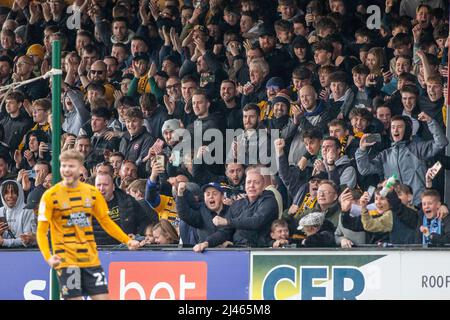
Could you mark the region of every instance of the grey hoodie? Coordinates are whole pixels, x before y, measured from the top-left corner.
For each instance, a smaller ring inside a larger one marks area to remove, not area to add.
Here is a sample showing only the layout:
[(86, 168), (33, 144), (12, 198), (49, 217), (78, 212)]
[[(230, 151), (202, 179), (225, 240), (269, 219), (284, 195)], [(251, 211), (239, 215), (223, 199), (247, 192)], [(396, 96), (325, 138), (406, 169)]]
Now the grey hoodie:
[[(356, 169), (351, 166), (351, 162), (347, 155), (343, 155), (335, 163), (336, 168), (332, 174), (328, 170), (329, 179), (334, 181), (336, 183), (339, 179), (339, 185), (346, 185), (350, 188), (355, 188), (357, 181), (357, 176)], [(339, 170), (340, 167), (344, 167), (347, 166), (343, 171)]]
[[(3, 237), (4, 238), (3, 247), (21, 247), (25, 246), (19, 236), (26, 233), (36, 233), (36, 221), (33, 210), (29, 209), (24, 209), (25, 205), (24, 194), (22, 186), (17, 182), (13, 180), (7, 180), (3, 182), (0, 188), (1, 200), (5, 205), (0, 208), (0, 218), (5, 216), (10, 229), (16, 238), (12, 239), (9, 235), (8, 232), (4, 232)], [(15, 206), (11, 208), (6, 205), (6, 201), (4, 200), (2, 190), (3, 192), (4, 183), (10, 181), (11, 181), (17, 184), (19, 193), (17, 201)]]
[(437, 122), (433, 119), (428, 125), (430, 131), (433, 135), (434, 140), (416, 142), (404, 141), (393, 143), (391, 147), (382, 151), (373, 159), (369, 158), (368, 150), (361, 150), (359, 147), (355, 154), (358, 171), (361, 175), (378, 174), (387, 179), (394, 174), (396, 174), (400, 182), (408, 185), (412, 188), (414, 199), (413, 204), (418, 206), (421, 202), (420, 194), (425, 190), (425, 177), (427, 169), (426, 161), (432, 158), (448, 145), (448, 140)]
[(64, 106), (65, 119), (62, 125), (62, 129), (67, 132), (73, 134), (78, 135), (79, 131), (84, 123), (89, 120), (90, 116), (90, 112), (86, 109), (84, 101), (83, 94), (79, 91), (71, 90), (69, 89), (65, 95), (70, 99), (74, 107), (73, 111), (68, 111)]

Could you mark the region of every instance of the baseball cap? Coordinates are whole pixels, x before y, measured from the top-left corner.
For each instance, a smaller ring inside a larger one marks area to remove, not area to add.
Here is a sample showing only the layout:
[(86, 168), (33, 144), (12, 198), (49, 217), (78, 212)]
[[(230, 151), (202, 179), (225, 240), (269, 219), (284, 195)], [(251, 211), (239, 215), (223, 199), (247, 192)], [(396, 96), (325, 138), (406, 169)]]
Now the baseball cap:
[(45, 54), (43, 46), (39, 44), (34, 44), (29, 47), (26, 53), (26, 55), (32, 55), (37, 56), (41, 59), (43, 59)]
[(219, 192), (224, 193), (224, 190), (219, 183), (215, 182), (211, 182), (202, 186), (202, 192), (205, 192), (206, 189), (210, 187), (214, 188), (219, 191)]
[(195, 197), (195, 195), (199, 196), (201, 195), (201, 191), (199, 185), (193, 182), (186, 182), (186, 190), (190, 191)]
[(284, 103), (289, 109), (290, 103), (291, 105), (291, 100), (289, 96), (288, 91), (285, 89), (284, 89), (277, 93), (278, 94), (274, 97), (276, 98), (273, 98), (272, 103), (274, 105), (279, 102)]
[(266, 23), (260, 26), (258, 35), (259, 37), (268, 36), (266, 35), (275, 37), (276, 33), (273, 25), (268, 23)]
[(285, 84), (282, 78), (278, 77), (273, 77), (269, 79), (266, 84), (266, 88), (274, 86), (274, 87), (278, 87), (279, 89), (283, 89), (285, 88)]
[(45, 191), (45, 189), (39, 188), (35, 188), (33, 191), (28, 194), (27, 201), (25, 206), (24, 209), (31, 209), (33, 210), (37, 208), (38, 207), (42, 196)]
[(175, 119), (170, 119), (165, 121), (162, 127), (162, 133), (167, 130), (172, 131), (173, 131), (180, 128), (180, 124), (179, 120)]
[(324, 214), (320, 212), (312, 212), (303, 217), (299, 222), (299, 226), (298, 226), (297, 230), (301, 230), (306, 226), (321, 226), (325, 218)]

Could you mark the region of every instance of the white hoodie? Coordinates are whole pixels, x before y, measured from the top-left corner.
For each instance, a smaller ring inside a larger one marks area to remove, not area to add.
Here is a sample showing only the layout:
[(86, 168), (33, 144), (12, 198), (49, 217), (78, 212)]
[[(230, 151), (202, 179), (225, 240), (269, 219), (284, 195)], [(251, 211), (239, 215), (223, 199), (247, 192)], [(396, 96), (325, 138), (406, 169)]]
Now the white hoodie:
[[(13, 180), (7, 180), (1, 184), (0, 190), (1, 199), (4, 204), (4, 206), (0, 208), (0, 217), (5, 217), (10, 228), (16, 239), (11, 238), (7, 231), (3, 233), (4, 242), (3, 243), (3, 247), (21, 247), (25, 246), (20, 237), (21, 234), (30, 233), (36, 233), (36, 221), (33, 210), (29, 209), (24, 209), (25, 205), (24, 194), (22, 186), (17, 182)], [(7, 181), (15, 183), (18, 187), (18, 198), (15, 206), (11, 208), (7, 206), (2, 193), (4, 185)]]

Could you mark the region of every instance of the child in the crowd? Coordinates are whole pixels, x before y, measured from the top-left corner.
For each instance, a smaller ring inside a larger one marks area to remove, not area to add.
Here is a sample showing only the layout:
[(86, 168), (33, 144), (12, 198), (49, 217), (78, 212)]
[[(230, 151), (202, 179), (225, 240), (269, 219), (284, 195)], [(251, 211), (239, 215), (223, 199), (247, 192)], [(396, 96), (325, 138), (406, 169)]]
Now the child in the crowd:
[(272, 222), (270, 235), (272, 240), (273, 240), (272, 243), (271, 247), (275, 248), (279, 248), (284, 247), (284, 246), (289, 244), (289, 230), (287, 222), (284, 220), (280, 219)]
[(425, 245), (442, 245), (450, 243), (450, 216), (448, 215), (444, 218), (438, 218), (438, 211), (441, 205), (441, 198), (439, 193), (435, 190), (426, 190), (421, 194), (422, 204), (422, 209), (419, 214), (419, 221), (418, 234), (419, 242)]
[(301, 230), (305, 233), (306, 237), (302, 242), (302, 246), (309, 247), (334, 247), (336, 246), (333, 233), (330, 230), (330, 226), (333, 227), (331, 222), (326, 219), (323, 213), (319, 212), (312, 212), (305, 216), (300, 220), (298, 230)]

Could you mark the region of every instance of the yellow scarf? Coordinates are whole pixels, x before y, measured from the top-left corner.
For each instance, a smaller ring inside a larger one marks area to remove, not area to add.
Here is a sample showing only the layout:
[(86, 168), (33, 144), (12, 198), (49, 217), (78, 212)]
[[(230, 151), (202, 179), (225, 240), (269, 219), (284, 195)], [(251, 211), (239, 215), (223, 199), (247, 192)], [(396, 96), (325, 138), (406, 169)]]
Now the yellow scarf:
[(297, 217), (303, 213), (306, 208), (313, 208), (317, 201), (317, 197), (314, 197), (314, 198), (309, 194), (311, 193), (307, 193), (304, 198), (302, 203), (299, 207), (294, 217)]
[(345, 153), (349, 137), (347, 134), (346, 136), (344, 136), (341, 140), (340, 138), (341, 148), (340, 154), (341, 156), (345, 155)]
[(354, 136), (357, 138), (361, 138), (364, 134), (363, 132), (355, 131), (355, 129), (353, 129)]
[(447, 110), (447, 106), (444, 102), (444, 105), (442, 107), (442, 111), (444, 126), (446, 126)]
[(270, 109), (270, 104), (266, 101), (261, 101), (257, 104), (260, 109), (260, 119), (261, 121), (265, 119), (271, 119), (273, 116), (273, 111), (271, 107)]
[(148, 76), (147, 74), (138, 79), (138, 85), (137, 90), (139, 94), (148, 93), (150, 93), (150, 85), (148, 81)]

